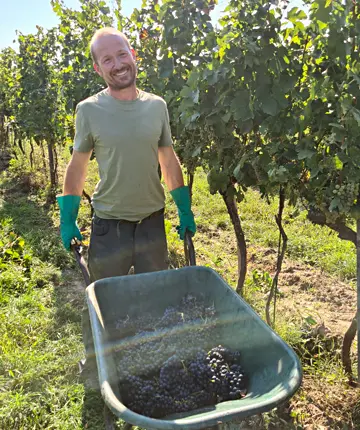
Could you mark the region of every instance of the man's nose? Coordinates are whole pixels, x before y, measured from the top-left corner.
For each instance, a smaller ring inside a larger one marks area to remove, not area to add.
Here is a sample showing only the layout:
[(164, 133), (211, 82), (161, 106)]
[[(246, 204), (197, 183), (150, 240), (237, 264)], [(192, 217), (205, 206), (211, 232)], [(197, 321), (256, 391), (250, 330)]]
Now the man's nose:
[(114, 68), (116, 69), (120, 68), (123, 64), (123, 62), (120, 57), (115, 57)]

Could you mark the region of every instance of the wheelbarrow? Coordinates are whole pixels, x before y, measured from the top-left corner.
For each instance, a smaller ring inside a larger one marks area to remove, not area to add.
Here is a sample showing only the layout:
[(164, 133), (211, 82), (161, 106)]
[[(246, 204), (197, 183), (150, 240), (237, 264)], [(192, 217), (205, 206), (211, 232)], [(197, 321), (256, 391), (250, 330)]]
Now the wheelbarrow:
[[(220, 428), (223, 423), (241, 419), (272, 410), (290, 399), (299, 388), (302, 380), (302, 369), (297, 355), (222, 278), (211, 268), (196, 265), (194, 250), (190, 235), (186, 235), (184, 246), (187, 266), (181, 268), (156, 272), (107, 278), (96, 281), (86, 287), (86, 300), (89, 312), (101, 393), (106, 405), (116, 417), (120, 418), (126, 422), (126, 429), (138, 426), (144, 429), (185, 429), (194, 430), (206, 428)], [(200, 294), (204, 295), (209, 305), (214, 305), (218, 315), (220, 335), (223, 343), (233, 349), (241, 351), (244, 371), (248, 376), (248, 384), (247, 395), (242, 399), (223, 402), (213, 406), (157, 419), (141, 415), (131, 410), (122, 402), (115, 359), (116, 344), (110, 335), (111, 329), (118, 320), (127, 316), (134, 318), (145, 313), (155, 313), (161, 315), (167, 307), (177, 305), (185, 294)], [(80, 264), (79, 254), (75, 253)]]

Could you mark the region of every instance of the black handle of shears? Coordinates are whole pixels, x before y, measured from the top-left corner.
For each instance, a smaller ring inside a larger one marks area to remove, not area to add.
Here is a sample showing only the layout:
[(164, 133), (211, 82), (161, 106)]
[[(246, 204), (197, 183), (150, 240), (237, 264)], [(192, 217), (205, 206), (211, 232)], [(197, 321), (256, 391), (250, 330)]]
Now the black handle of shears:
[(196, 264), (196, 259), (195, 250), (190, 232), (186, 229), (184, 240), (184, 249), (186, 261), (188, 266), (195, 266)]
[(89, 271), (88, 270), (87, 265), (83, 256), (81, 252), (82, 246), (81, 242), (78, 239), (74, 238), (71, 242), (71, 250), (72, 250), (78, 265), (79, 266), (83, 276), (86, 286), (90, 285), (91, 284)]

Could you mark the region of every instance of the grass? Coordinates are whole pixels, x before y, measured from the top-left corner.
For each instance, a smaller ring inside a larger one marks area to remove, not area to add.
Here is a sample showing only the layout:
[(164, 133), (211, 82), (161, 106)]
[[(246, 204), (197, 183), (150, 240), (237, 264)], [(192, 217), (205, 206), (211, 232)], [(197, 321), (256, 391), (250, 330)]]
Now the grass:
[[(354, 244), (337, 238), (337, 234), (328, 228), (315, 225), (306, 219), (306, 212), (302, 211), (294, 217), (295, 209), (288, 206), (284, 212), (284, 227), (288, 237), (287, 256), (292, 259), (301, 261), (343, 279), (350, 280), (356, 278), (356, 256)], [(275, 221), (275, 215), (278, 209), (278, 200), (274, 199), (270, 204), (263, 203), (259, 205), (259, 196), (257, 192), (251, 191), (246, 194), (246, 200), (240, 204), (240, 213), (242, 214), (243, 228), (250, 244), (262, 246), (268, 248), (277, 248), (279, 235)]]
[(21, 259), (7, 261), (6, 268), (0, 275), (0, 323), (2, 328), (0, 336), (0, 379), (2, 388), (0, 394), (0, 429), (22, 429), (37, 428), (56, 429), (79, 428), (82, 408), (83, 385), (79, 381), (77, 375), (77, 362), (82, 355), (81, 338), (78, 311), (71, 315), (64, 313), (67, 303), (61, 299), (63, 295), (62, 289), (66, 288), (58, 263), (64, 266), (67, 260), (59, 244), (48, 244), (43, 238), (54, 238), (56, 234), (44, 209), (26, 201), (25, 196), (17, 196), (4, 202), (0, 209), (0, 216), (3, 221), (1, 233), (2, 241), (7, 244), (14, 234), (25, 238), (24, 253), (31, 256), (31, 268), (29, 273), (25, 272)]
[[(31, 255), (31, 272), (26, 272), (23, 260), (7, 261), (0, 274), (0, 323), (2, 328), (0, 335), (0, 429), (90, 429), (99, 430), (103, 428), (101, 397), (99, 393), (86, 389), (79, 378), (77, 364), (83, 353), (81, 338), (81, 315), (82, 298), (75, 284), (79, 285), (81, 278), (71, 255), (64, 251), (59, 238), (58, 227), (59, 223), (57, 207), (47, 207), (44, 203), (44, 178), (31, 176), (31, 168), (19, 162), (3, 175), (0, 183), (1, 199), (0, 207), (1, 239), (7, 240), (11, 232), (25, 240), (23, 253)], [(236, 286), (237, 268), (236, 242), (225, 206), (220, 196), (209, 194), (205, 174), (199, 171), (196, 176), (194, 188), (193, 207), (197, 222), (198, 232), (194, 239), (198, 264), (212, 267), (232, 286)], [(306, 220), (304, 213), (293, 215), (294, 209), (286, 208), (284, 223), (289, 238), (288, 257), (305, 263), (337, 277), (350, 281), (356, 277), (355, 250), (352, 244), (340, 240), (328, 229), (314, 226)], [(250, 190), (239, 207), (240, 214), (250, 253), (261, 256), (269, 249), (276, 249), (278, 237), (274, 216), (277, 210), (276, 198), (269, 204), (261, 200), (257, 192)], [(176, 234), (177, 217), (175, 205), (167, 193), (166, 224), (168, 241), (173, 267), (184, 265), (183, 246)], [(326, 384), (342, 383), (344, 379), (339, 361), (327, 356), (305, 369), (308, 376)], [(246, 278), (246, 298), (262, 317), (264, 312), (264, 295), (267, 289), (255, 282), (253, 266)], [(298, 319), (285, 320), (278, 314), (277, 331), (289, 344), (295, 344), (301, 339)], [(281, 428), (279, 413), (275, 411), (262, 417), (262, 428)], [(79, 225), (89, 234), (90, 218), (87, 202), (83, 200), (79, 216)], [(294, 408), (289, 428), (301, 427), (304, 411)], [(95, 164), (92, 164), (86, 187), (88, 193), (92, 192), (97, 180)], [(260, 275), (274, 269), (259, 264), (255, 268)], [(301, 390), (297, 396), (299, 403), (306, 396)], [(29, 176), (25, 184), (19, 170)], [(61, 161), (63, 168), (69, 155), (65, 154)]]

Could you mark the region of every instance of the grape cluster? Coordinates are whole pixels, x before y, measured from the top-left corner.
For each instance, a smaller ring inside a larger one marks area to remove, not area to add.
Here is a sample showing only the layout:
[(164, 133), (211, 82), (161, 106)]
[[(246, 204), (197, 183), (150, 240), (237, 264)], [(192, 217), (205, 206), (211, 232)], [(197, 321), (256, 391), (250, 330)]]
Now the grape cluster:
[(240, 399), (246, 395), (246, 381), (243, 370), (240, 364), (240, 355), (238, 351), (233, 351), (220, 345), (207, 352), (200, 350), (191, 360), (183, 361), (175, 354), (166, 360), (148, 379), (133, 375), (129, 372), (124, 372), (120, 388), (124, 404), (134, 411), (143, 415), (160, 418), (173, 413), (185, 412), (226, 401)]
[(318, 188), (315, 192), (315, 199), (314, 208), (325, 215), (327, 223), (335, 223), (339, 221), (345, 222), (347, 216), (355, 217), (359, 217), (358, 211), (356, 209), (359, 193), (359, 184), (352, 182), (343, 181), (335, 185), (332, 185), (334, 181), (330, 184), (327, 184), (325, 188)]
[(185, 400), (193, 393), (201, 391), (201, 387), (187, 370), (183, 362), (175, 355), (166, 360), (160, 370), (159, 382), (161, 387), (167, 391), (174, 399), (180, 401)]
[[(214, 306), (205, 306), (205, 298), (186, 294), (177, 306), (169, 306), (160, 317), (152, 319), (154, 317), (138, 318), (130, 322), (128, 318), (118, 322), (117, 328), (130, 335), (122, 339), (115, 349), (115, 356), (119, 379), (120, 391), (123, 403), (133, 411), (150, 417), (159, 418), (175, 413), (185, 412), (229, 400), (239, 399), (246, 395), (246, 381), (240, 364), (241, 358), (240, 353), (220, 345), (222, 332)], [(149, 329), (151, 320), (153, 327)]]
[(175, 354), (182, 360), (187, 360), (195, 356), (198, 351), (202, 348), (210, 348), (214, 343), (220, 341), (221, 332), (217, 326), (216, 321), (199, 324), (198, 323), (188, 324), (164, 330), (160, 330), (151, 334), (140, 334), (129, 339), (126, 339), (114, 349), (116, 359), (118, 372), (121, 379), (124, 372), (129, 371), (133, 374), (139, 376), (147, 376), (158, 370), (166, 360)]
[(168, 328), (174, 328), (179, 325), (203, 321), (214, 318), (216, 314), (214, 305), (209, 306), (205, 306), (205, 299), (203, 294), (198, 297), (187, 293), (176, 307), (172, 306), (167, 307), (160, 318), (150, 314), (145, 314), (131, 318), (128, 316), (116, 320), (114, 326), (109, 328), (112, 338), (116, 340), (140, 334), (150, 333), (156, 331)]
[(134, 318), (127, 317), (118, 319), (115, 323), (115, 327), (111, 327), (111, 331), (113, 338), (119, 339), (120, 338), (124, 338), (128, 336), (132, 336), (141, 332), (149, 332), (153, 331), (153, 327), (156, 323), (157, 319), (151, 315), (145, 314)]
[(350, 182), (345, 182), (340, 185), (338, 184), (334, 187), (333, 193), (334, 197), (338, 197), (340, 201), (341, 208), (343, 212), (348, 212), (353, 205), (358, 196), (359, 188), (358, 184)]
[[(135, 318), (133, 323), (129, 317), (117, 323), (117, 328), (121, 328), (124, 333), (129, 333), (115, 348), (116, 361), (120, 379), (122, 379), (124, 372), (128, 371), (137, 376), (147, 376), (158, 370), (165, 361), (176, 353), (182, 361), (195, 356), (200, 348), (210, 348), (216, 342), (220, 342), (220, 331), (217, 327), (216, 313), (214, 306), (206, 307), (204, 298), (192, 296), (188, 294), (183, 297), (178, 306), (166, 308), (162, 316), (153, 322), (153, 328), (150, 332), (148, 328), (152, 317)], [(141, 322), (146, 327), (144, 331)]]
[(242, 397), (246, 394), (246, 386), (244, 373), (240, 364), (240, 355), (239, 351), (232, 351), (222, 346), (217, 347), (212, 349), (206, 358), (206, 362), (210, 369), (211, 375), (209, 390), (210, 389), (214, 390), (220, 401), (240, 399)]
[(208, 307), (204, 306), (203, 297), (200, 299), (192, 295), (186, 294), (182, 299), (179, 305), (175, 307), (169, 306), (171, 307), (166, 308), (164, 313), (158, 324), (156, 324), (156, 328), (170, 328), (178, 325), (196, 322), (203, 321), (214, 318), (216, 314), (214, 305)]
[(126, 379), (123, 382), (121, 393), (124, 403), (133, 411), (147, 416), (151, 416), (155, 418), (159, 418), (173, 412), (175, 407), (174, 402), (170, 395), (163, 390), (160, 389), (158, 383), (154, 380), (147, 380), (128, 374)]
[(165, 311), (163, 316), (158, 324), (159, 328), (166, 328), (175, 326), (184, 323), (184, 315), (175, 308), (173, 307), (168, 307)]
[(204, 387), (208, 387), (210, 385), (209, 382), (212, 378), (212, 374), (211, 369), (207, 360), (207, 355), (204, 350), (197, 354), (195, 359), (189, 363), (189, 370), (199, 384)]
[(198, 355), (196, 361), (190, 364), (190, 368), (197, 380), (207, 389), (216, 394), (219, 402), (228, 400), (241, 399), (246, 393), (246, 382), (243, 370), (240, 364), (240, 355), (239, 351), (233, 351), (220, 345), (218, 347), (211, 349), (207, 355)]

